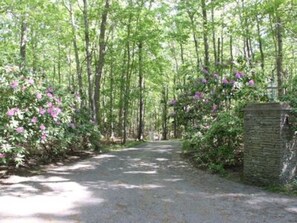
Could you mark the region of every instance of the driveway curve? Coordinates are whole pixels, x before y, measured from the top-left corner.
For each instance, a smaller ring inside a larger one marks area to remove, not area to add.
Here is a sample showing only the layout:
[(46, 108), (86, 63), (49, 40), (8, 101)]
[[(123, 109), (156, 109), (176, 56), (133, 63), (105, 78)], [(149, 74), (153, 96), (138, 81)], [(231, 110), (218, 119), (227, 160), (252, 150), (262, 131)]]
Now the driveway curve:
[(217, 176), (208, 174), (192, 167), (180, 158), (180, 143), (175, 141), (145, 143), (140, 146), (97, 156), (70, 165), (49, 167), (44, 174), (29, 177), (13, 176), (0, 180), (0, 222), (27, 223), (60, 222), (66, 223), (70, 222), (97, 223), (246, 223), (297, 223), (297, 198), (266, 192), (256, 187), (249, 186), (226, 180)]

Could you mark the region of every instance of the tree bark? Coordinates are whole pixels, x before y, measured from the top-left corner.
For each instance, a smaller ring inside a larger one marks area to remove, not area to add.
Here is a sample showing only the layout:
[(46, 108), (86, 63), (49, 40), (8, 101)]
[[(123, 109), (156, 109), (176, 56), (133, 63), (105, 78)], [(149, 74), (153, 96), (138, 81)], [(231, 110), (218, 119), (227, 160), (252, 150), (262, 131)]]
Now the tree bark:
[(94, 114), (93, 107), (94, 109), (93, 100), (93, 96), (92, 98), (93, 93), (92, 88), (93, 90), (92, 77), (92, 67), (91, 69), (92, 61), (92, 56), (90, 48), (90, 40), (89, 27), (88, 8), (88, 0), (83, 0), (84, 5), (83, 12), (85, 31), (84, 29), (85, 39), (85, 48), (86, 58), (87, 68), (88, 86), (88, 101), (90, 110), (92, 113), (93, 116)]
[[(69, 13), (71, 25), (72, 30), (73, 40), (72, 38), (74, 52), (75, 56), (76, 72), (77, 76), (79, 90), (79, 94), (81, 98), (82, 98), (83, 94), (83, 86), (81, 70), (80, 60), (79, 55), (79, 51), (77, 41), (77, 32), (76, 28), (75, 19), (74, 15), (71, 1), (69, 1), (69, 6), (68, 6), (65, 4), (64, 4)], [(80, 108), (81, 106), (82, 108), (83, 100), (81, 100)]]
[(213, 44), (214, 58), (214, 62), (216, 65), (218, 61), (217, 56), (216, 41), (215, 27), (214, 14), (214, 7), (211, 8), (211, 13), (212, 29), (212, 40)]
[(260, 29), (260, 23), (258, 15), (256, 15), (257, 31), (258, 37), (258, 41), (259, 47), (261, 58), (261, 67), (263, 74), (265, 70), (265, 58), (264, 54), (263, 47), (262, 39)]
[(195, 26), (194, 19), (194, 13), (192, 13), (189, 11), (188, 10), (188, 15), (190, 19), (192, 28), (192, 33), (194, 42), (196, 57), (196, 61), (197, 71), (199, 68), (200, 59), (199, 54), (199, 48), (198, 39), (197, 39)]
[(21, 22), (21, 29), (20, 46), (20, 69), (23, 69), (26, 65), (26, 56), (27, 40), (27, 23), (24, 15)]
[(105, 0), (105, 4), (104, 9), (101, 20), (100, 30), (99, 41), (99, 57), (97, 62), (96, 63), (95, 87), (94, 98), (94, 102), (95, 120), (98, 125), (100, 124), (100, 97), (100, 92), (101, 82), (104, 64), (105, 54), (106, 43), (105, 42), (105, 37), (107, 21), (108, 11), (110, 6), (109, 4), (109, 0)]
[(201, 4), (203, 20), (203, 33), (204, 51), (204, 64), (207, 68), (209, 65), (209, 51), (208, 34), (208, 28), (207, 15), (206, 4), (205, 0), (201, 0)]
[(143, 140), (143, 128), (144, 130), (143, 118), (144, 108), (143, 110), (144, 105), (143, 94), (144, 81), (143, 74), (143, 67), (142, 69), (143, 64), (142, 60), (143, 44), (141, 40), (138, 45), (139, 53), (139, 120), (138, 131), (138, 135), (137, 137), (139, 141), (142, 140)]
[(276, 32), (277, 46), (276, 65), (277, 74), (278, 90), (278, 96), (280, 99), (283, 95), (284, 94), (283, 89), (283, 26), (282, 21), (280, 17), (277, 12), (276, 19)]
[(164, 97), (162, 99), (163, 103), (162, 120), (162, 138), (163, 140), (167, 140), (168, 132), (168, 101), (168, 86), (163, 86), (162, 96)]

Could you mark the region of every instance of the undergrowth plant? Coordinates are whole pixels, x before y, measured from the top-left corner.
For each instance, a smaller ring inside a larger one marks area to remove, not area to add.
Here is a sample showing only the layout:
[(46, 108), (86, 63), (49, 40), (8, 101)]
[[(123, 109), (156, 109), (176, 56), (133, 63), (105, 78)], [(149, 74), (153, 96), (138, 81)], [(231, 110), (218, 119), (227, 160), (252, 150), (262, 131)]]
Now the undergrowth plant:
[(212, 72), (204, 68), (202, 69), (197, 78), (189, 77), (187, 86), (181, 89), (181, 93), (176, 100), (172, 100), (169, 105), (173, 108), (173, 113), (178, 125), (183, 126), (185, 130), (183, 148), (183, 152), (198, 164), (199, 166), (207, 168), (215, 172), (223, 172), (225, 167), (240, 165), (242, 161), (243, 148), (242, 144), (243, 124), (243, 109), (248, 102), (255, 101), (268, 100), (265, 94), (264, 81), (260, 74), (250, 73), (246, 70), (244, 71), (238, 70), (228, 74), (224, 73)]
[(91, 120), (87, 111), (83, 109), (78, 109), (79, 95), (75, 93), (68, 93), (67, 89), (49, 84), (40, 76), (19, 70), (17, 66), (7, 66), (0, 68), (1, 77), (0, 82), (0, 148), (0, 163), (5, 164), (13, 163), (18, 166), (28, 157), (35, 155), (45, 159), (49, 159), (57, 155), (63, 154), (70, 150), (78, 149), (97, 148), (100, 136), (100, 132)]

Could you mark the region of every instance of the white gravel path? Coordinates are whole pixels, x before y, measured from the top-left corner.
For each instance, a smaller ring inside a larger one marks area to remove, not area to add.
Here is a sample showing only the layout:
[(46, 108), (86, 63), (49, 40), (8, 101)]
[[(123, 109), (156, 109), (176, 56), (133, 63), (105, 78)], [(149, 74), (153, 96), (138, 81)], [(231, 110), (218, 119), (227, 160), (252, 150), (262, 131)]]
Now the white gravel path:
[(72, 222), (99, 223), (213, 223), (297, 223), (297, 198), (265, 192), (259, 188), (245, 185), (223, 179), (217, 176), (208, 174), (193, 168), (179, 157), (180, 146), (178, 142), (150, 142), (138, 147), (101, 155), (69, 165), (58, 167), (49, 167), (45, 174), (28, 177), (13, 176), (0, 180), (0, 223), (40, 223), (47, 222), (68, 223)]

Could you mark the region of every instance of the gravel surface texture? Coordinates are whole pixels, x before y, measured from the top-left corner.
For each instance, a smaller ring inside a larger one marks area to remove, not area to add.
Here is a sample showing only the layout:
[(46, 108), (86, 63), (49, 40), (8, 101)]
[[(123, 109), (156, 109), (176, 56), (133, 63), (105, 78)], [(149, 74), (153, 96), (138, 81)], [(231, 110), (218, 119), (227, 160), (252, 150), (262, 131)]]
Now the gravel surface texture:
[(256, 187), (249, 186), (226, 180), (217, 176), (208, 174), (192, 167), (180, 158), (180, 143), (175, 141), (147, 143), (137, 147), (96, 156), (76, 163), (63, 166), (49, 166), (44, 174), (29, 177), (13, 176), (0, 180), (0, 222), (25, 223), (62, 222), (111, 223), (256, 223), (297, 223), (297, 198), (266, 192)]

